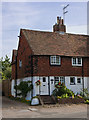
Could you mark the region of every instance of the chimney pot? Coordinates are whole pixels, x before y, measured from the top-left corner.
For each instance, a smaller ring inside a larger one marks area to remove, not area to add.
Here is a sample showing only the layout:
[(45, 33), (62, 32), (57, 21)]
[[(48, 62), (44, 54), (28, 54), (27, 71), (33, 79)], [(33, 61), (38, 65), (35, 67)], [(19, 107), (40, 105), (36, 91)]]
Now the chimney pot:
[(58, 25), (60, 21), (59, 20), (59, 16), (57, 16), (57, 23)]

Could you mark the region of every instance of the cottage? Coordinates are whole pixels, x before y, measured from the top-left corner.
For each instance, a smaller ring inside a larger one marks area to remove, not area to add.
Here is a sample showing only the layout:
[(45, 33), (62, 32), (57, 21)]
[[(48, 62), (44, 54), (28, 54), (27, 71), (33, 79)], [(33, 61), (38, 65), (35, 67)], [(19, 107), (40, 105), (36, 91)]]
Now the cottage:
[[(68, 89), (71, 89), (74, 93), (78, 93), (82, 90), (80, 89), (88, 88), (89, 82), (89, 36), (87, 35), (70, 34), (66, 33), (66, 27), (64, 24), (63, 19), (57, 17), (57, 22), (53, 27), (53, 32), (48, 32), (31, 30), (23, 29), (20, 30), (19, 41), (18, 50), (13, 50), (12, 61), (12, 86), (11, 90), (13, 95), (15, 96), (15, 95), (14, 85), (20, 83), (20, 81), (32, 81), (33, 87), (33, 92), (28, 94), (26, 98), (27, 99), (31, 99), (32, 96), (36, 96), (37, 94), (42, 95), (51, 95), (53, 90), (55, 89), (55, 84), (59, 81), (60, 81), (66, 85)], [(39, 79), (41, 81), (41, 85), (37, 87), (36, 83)]]

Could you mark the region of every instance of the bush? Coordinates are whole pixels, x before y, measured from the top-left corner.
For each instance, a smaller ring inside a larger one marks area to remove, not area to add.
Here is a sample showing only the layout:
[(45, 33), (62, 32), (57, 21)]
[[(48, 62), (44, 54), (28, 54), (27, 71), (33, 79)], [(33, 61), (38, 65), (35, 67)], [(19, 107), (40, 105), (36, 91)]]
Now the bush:
[(72, 91), (67, 88), (66, 87), (65, 85), (61, 84), (59, 85), (58, 83), (58, 87), (56, 84), (56, 87), (53, 91), (52, 95), (57, 98), (57, 96), (59, 96), (63, 98), (66, 98), (74, 96), (74, 95), (73, 91)]
[(20, 96), (21, 94), (24, 99), (26, 97), (28, 92), (29, 92), (33, 89), (33, 85), (31, 83), (29, 87), (28, 83), (31, 81), (25, 82), (27, 81), (21, 81), (19, 85), (15, 86), (14, 85), (14, 89), (16, 89), (20, 91), (21, 92), (16, 94)]
[(89, 100), (87, 100), (83, 103), (89, 104)]

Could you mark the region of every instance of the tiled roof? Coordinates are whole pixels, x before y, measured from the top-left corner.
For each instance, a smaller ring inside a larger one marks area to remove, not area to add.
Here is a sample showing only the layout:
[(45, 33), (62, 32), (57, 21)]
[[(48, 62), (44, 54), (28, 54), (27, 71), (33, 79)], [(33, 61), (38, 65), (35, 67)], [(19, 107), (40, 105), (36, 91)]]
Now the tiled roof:
[(24, 34), (25, 37), (29, 44), (29, 45), (31, 48), (35, 56), (36, 55), (56, 55), (71, 56), (88, 56), (87, 51), (88, 50), (87, 47), (87, 39), (89, 42), (89, 36), (87, 35), (83, 35), (69, 34), (65, 33), (64, 35), (57, 33), (53, 32), (49, 32), (35, 31), (31, 30), (21, 29), (23, 34)]

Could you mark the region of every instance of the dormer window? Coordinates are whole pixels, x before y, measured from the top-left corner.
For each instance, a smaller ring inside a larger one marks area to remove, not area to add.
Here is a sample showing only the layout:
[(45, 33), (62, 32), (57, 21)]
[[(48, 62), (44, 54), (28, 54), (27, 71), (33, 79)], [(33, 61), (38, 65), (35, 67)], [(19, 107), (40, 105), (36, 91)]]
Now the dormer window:
[(72, 58), (72, 66), (82, 66), (82, 58), (78, 57), (80, 58)]
[(60, 65), (61, 64), (61, 60), (60, 56), (50, 56), (50, 64), (53, 65)]

